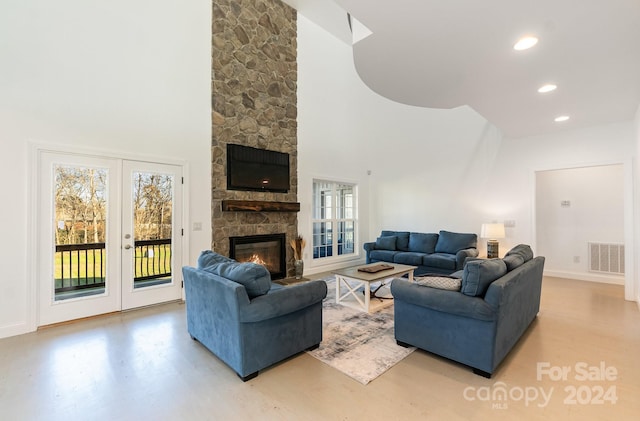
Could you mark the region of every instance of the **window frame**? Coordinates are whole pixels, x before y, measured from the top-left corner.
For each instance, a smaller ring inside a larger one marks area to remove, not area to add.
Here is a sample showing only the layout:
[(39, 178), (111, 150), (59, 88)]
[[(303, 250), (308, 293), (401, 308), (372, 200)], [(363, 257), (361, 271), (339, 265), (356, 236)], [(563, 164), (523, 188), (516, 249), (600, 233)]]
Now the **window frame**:
[[(312, 182), (311, 236), (311, 246), (312, 250), (311, 257), (312, 261), (318, 263), (329, 263), (338, 261), (353, 260), (360, 258), (359, 248), (358, 203), (358, 183), (320, 178), (314, 178)], [(326, 254), (317, 249), (315, 228), (317, 224), (330, 224), (331, 235), (331, 243), (326, 245), (331, 248), (331, 256)], [(349, 243), (349, 241), (340, 243), (340, 235), (334, 235), (338, 230), (340, 226), (345, 227), (349, 225), (353, 226), (350, 241), (352, 243), (351, 252), (340, 254), (334, 254), (332, 250), (344, 250), (344, 245)], [(334, 200), (337, 196), (341, 186), (349, 186), (351, 189), (351, 206), (348, 207), (343, 205), (339, 208), (341, 200)], [(331, 202), (328, 207), (325, 203), (317, 204), (318, 194), (316, 193), (319, 184), (331, 186), (331, 195), (322, 197), (323, 202), (330, 198)], [(316, 218), (317, 213), (321, 213), (320, 218)]]

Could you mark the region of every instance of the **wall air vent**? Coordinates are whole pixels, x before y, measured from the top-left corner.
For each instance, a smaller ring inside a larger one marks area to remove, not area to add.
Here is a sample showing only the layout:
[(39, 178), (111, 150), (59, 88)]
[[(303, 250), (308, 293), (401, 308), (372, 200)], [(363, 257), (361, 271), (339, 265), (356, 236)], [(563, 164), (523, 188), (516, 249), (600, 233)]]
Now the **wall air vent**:
[(588, 242), (589, 254), (589, 271), (594, 272), (614, 274), (625, 274), (625, 259), (624, 244), (608, 243), (604, 243)]

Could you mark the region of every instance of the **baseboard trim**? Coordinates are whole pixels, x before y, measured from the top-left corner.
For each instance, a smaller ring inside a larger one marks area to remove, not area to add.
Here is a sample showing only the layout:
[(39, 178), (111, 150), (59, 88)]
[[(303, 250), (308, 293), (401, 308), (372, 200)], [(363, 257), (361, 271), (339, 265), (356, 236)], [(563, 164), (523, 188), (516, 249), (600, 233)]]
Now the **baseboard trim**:
[(30, 329), (29, 325), (26, 323), (17, 323), (17, 324), (0, 327), (0, 339), (24, 334), (29, 333), (35, 331), (34, 329)]
[(597, 274), (583, 273), (569, 272), (563, 271), (550, 271), (544, 270), (544, 276), (564, 278), (569, 279), (603, 283), (610, 284), (621, 285), (625, 285), (625, 281), (624, 277), (616, 277), (604, 275)]

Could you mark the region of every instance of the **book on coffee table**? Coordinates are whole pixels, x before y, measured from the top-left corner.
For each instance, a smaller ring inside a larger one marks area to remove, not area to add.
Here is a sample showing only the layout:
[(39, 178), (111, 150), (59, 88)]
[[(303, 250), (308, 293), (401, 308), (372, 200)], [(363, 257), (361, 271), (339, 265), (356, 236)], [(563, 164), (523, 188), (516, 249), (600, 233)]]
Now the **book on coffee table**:
[(395, 267), (394, 266), (387, 264), (379, 264), (377, 265), (358, 268), (358, 271), (363, 272), (372, 273), (376, 273), (385, 270), (392, 269)]

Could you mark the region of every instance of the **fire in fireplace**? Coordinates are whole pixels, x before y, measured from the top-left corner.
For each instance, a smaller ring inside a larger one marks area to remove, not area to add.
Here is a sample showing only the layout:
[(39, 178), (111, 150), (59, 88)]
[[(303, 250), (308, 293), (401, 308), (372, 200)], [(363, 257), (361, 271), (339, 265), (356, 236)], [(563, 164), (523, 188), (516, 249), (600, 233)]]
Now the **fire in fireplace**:
[(272, 279), (281, 279), (286, 277), (286, 264), (285, 233), (275, 234), (234, 237), (230, 237), (230, 258), (240, 262), (252, 262), (260, 264), (266, 267), (270, 272)]

